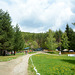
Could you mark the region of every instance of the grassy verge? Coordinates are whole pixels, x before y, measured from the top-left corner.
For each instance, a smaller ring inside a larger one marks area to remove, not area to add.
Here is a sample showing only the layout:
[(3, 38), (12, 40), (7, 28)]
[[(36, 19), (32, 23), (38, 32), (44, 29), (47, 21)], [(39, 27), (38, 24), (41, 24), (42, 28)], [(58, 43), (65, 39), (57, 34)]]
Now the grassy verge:
[(28, 75), (36, 75), (36, 73), (33, 68), (34, 68), (30, 59), (29, 57), (28, 64)]
[[(75, 75), (75, 57), (61, 56), (52, 55), (40, 54), (36, 54), (38, 55), (33, 55), (32, 58), (34, 65), (35, 67), (36, 65), (36, 68), (41, 75)], [(29, 62), (30, 64), (30, 61)], [(33, 75), (34, 75), (34, 74), (33, 73)]]
[(6, 56), (0, 56), (0, 62), (7, 61), (11, 61), (9, 60), (15, 59), (20, 56), (25, 55), (24, 53), (16, 53), (16, 55), (12, 55)]

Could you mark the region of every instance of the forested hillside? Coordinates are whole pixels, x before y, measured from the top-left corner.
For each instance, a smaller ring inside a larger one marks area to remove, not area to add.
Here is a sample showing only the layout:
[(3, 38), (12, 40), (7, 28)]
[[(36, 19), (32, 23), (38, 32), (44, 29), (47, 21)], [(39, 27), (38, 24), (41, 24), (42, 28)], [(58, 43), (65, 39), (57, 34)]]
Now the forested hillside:
[[(22, 32), (23, 38), (24, 36), (25, 44), (28, 43), (30, 41), (36, 41), (38, 45), (38, 47), (46, 48), (50, 49), (52, 47), (50, 47), (52, 45), (54, 48), (58, 48), (58, 47), (62, 49), (67, 49), (65, 48), (70, 49), (74, 49), (75, 51), (75, 42), (74, 44), (75, 40), (74, 37), (75, 39), (75, 33), (72, 28), (70, 28), (68, 24), (67, 24), (64, 32), (63, 33), (60, 29), (55, 31), (55, 32), (50, 29), (48, 32), (42, 33), (34, 33), (26, 32)], [(54, 40), (54, 41), (51, 40), (55, 39)], [(50, 43), (52, 43), (51, 44), (50, 46)], [(52, 44), (53, 42), (53, 46)], [(52, 36), (52, 37), (51, 38), (51, 36)], [(55, 44), (57, 45), (54, 45)], [(25, 45), (25, 46), (26, 46), (27, 45)], [(48, 46), (49, 44), (49, 47)]]

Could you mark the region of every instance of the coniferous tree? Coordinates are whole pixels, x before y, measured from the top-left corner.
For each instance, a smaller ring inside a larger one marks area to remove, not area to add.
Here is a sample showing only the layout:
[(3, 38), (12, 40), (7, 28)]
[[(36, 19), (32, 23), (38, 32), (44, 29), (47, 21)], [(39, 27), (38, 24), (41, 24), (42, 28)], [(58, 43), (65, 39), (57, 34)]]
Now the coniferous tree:
[(69, 45), (70, 46), (69, 49), (75, 49), (74, 45), (75, 46), (74, 42), (75, 44), (75, 33), (71, 27), (69, 30), (70, 31), (69, 36), (70, 34), (69, 39), (70, 39), (69, 42), (70, 42)]
[(73, 36), (73, 29), (71, 28), (67, 25), (66, 28), (65, 33), (66, 31), (69, 43), (69, 49), (72, 49), (72, 45), (73, 39), (72, 40)]
[(21, 32), (18, 26), (18, 23), (14, 29), (15, 30), (14, 41), (14, 54), (15, 56), (15, 51), (17, 51), (23, 49), (24, 45), (24, 40), (22, 36)]
[(65, 31), (67, 34), (68, 39), (69, 37), (69, 25), (67, 23), (66, 27), (66, 31)]
[(72, 48), (75, 52), (75, 32), (73, 32), (72, 37), (72, 39), (70, 43), (71, 43), (70, 47), (71, 45), (71, 50)]
[[(13, 37), (14, 33), (13, 35), (13, 29), (11, 25), (11, 18), (8, 13), (9, 12), (4, 12), (4, 11), (0, 9), (0, 48), (2, 53), (2, 50), (9, 50), (13, 49)], [(4, 53), (4, 55), (5, 55), (5, 54)]]

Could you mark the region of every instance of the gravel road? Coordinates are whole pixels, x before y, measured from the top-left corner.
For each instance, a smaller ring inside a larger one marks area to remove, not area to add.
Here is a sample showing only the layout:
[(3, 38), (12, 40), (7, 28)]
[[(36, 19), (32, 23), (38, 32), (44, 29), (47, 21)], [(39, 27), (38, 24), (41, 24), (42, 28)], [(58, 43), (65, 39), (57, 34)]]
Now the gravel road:
[(28, 60), (30, 56), (40, 53), (39, 51), (38, 53), (30, 54), (25, 55), (17, 58), (18, 59), (14, 59), (6, 62), (0, 62), (0, 75), (28, 75), (27, 68), (28, 70)]

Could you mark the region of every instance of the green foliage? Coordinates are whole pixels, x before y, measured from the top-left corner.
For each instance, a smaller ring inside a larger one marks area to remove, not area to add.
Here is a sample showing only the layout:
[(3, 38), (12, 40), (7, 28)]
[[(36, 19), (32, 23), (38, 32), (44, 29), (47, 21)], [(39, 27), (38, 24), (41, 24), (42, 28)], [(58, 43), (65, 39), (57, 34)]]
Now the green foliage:
[(67, 24), (65, 32), (67, 33), (67, 35), (69, 43), (69, 49), (75, 49), (74, 44), (75, 46), (74, 41), (74, 32), (72, 28), (70, 28), (68, 24)]
[(67, 33), (67, 37), (69, 38), (69, 25), (67, 23), (65, 32)]
[(35, 49), (39, 47), (37, 42), (32, 40), (30, 40), (26, 43), (25, 44), (26, 47), (30, 47), (30, 49)]
[(47, 40), (45, 43), (48, 49), (53, 50), (55, 50), (57, 46), (56, 41), (55, 37), (54, 39), (54, 34), (51, 29), (50, 31), (49, 29)]
[(14, 50), (18, 51), (19, 50), (23, 49), (24, 47), (24, 40), (22, 36), (21, 32), (18, 26), (18, 23), (14, 29), (15, 30), (14, 41)]
[[(17, 50), (21, 50), (23, 48), (24, 44), (24, 40), (22, 36), (21, 31), (19, 29), (18, 25), (14, 28), (12, 27), (11, 22), (11, 18), (8, 13), (9, 12), (4, 12), (4, 11), (0, 9), (0, 50), (11, 50), (15, 49), (17, 52)], [(0, 53), (1, 56), (3, 54), (1, 53)]]
[(70, 43), (70, 49), (71, 49), (75, 50), (75, 32), (73, 32), (71, 36), (72, 37)]
[(59, 31), (56, 30), (55, 34), (54, 35), (55, 39), (56, 37), (56, 42), (60, 43), (61, 41), (62, 33), (63, 33), (59, 28)]
[(35, 41), (33, 41), (32, 44), (31, 48), (34, 48), (35, 49), (39, 47), (37, 42)]
[(45, 48), (46, 47), (45, 44), (46, 39), (47, 35), (47, 33), (32, 33), (26, 32), (22, 32), (22, 34), (25, 40), (25, 45), (28, 41), (33, 40), (31, 41), (36, 41), (38, 43), (39, 47)]
[(4, 12), (4, 11), (0, 9), (0, 49), (3, 50), (8, 50), (13, 49), (13, 42), (14, 38), (13, 40), (14, 35), (12, 26), (11, 25), (11, 19), (8, 13), (9, 12)]
[(68, 38), (66, 33), (67, 32), (63, 33), (61, 43), (62, 41), (62, 49), (68, 49), (69, 45), (68, 46), (69, 43)]

